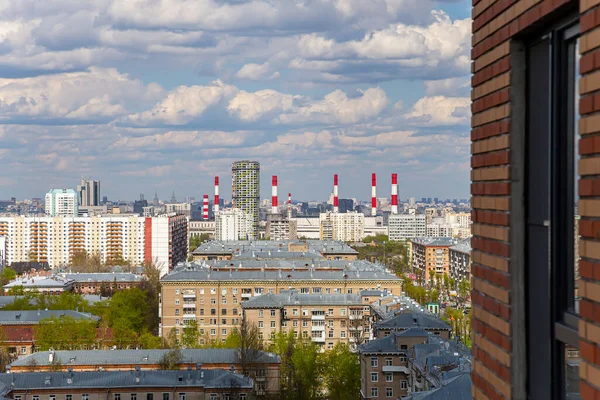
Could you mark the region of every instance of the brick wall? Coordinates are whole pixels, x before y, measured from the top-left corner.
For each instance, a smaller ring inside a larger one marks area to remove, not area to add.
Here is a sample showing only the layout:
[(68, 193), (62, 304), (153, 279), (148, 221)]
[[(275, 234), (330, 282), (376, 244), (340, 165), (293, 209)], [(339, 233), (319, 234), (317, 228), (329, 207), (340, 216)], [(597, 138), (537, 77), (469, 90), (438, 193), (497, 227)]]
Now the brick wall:
[[(472, 245), (473, 359), (473, 398), (478, 399), (503, 399), (516, 398), (511, 377), (512, 352), (514, 345), (511, 329), (511, 310), (514, 295), (511, 291), (510, 232), (510, 204), (511, 186), (510, 182), (511, 82), (511, 38), (566, 5), (570, 0), (473, 0), (472, 81), (471, 181), (473, 233)], [(588, 363), (580, 369), (583, 380), (593, 372), (595, 382), (600, 382), (600, 366), (597, 370), (592, 365), (600, 365), (600, 350), (596, 345), (600, 340), (600, 287), (588, 286), (584, 292), (590, 297), (593, 290), (596, 301), (584, 300), (581, 307), (586, 321), (581, 324), (582, 338), (582, 352)], [(582, 92), (591, 94), (583, 96), (581, 103), (581, 114), (600, 111), (600, 94), (596, 95), (591, 91), (600, 89), (600, 72), (592, 73), (595, 68), (600, 68), (600, 50), (595, 52), (590, 48), (600, 46), (600, 28), (586, 35), (582, 42), (582, 51), (589, 51), (581, 60), (581, 71), (590, 75), (582, 84)], [(591, 29), (600, 22), (600, 9), (595, 8), (600, 0), (581, 0), (582, 28)], [(586, 221), (586, 216), (600, 217), (600, 200), (584, 200), (580, 206), (584, 230), (591, 222)], [(581, 266), (581, 276), (591, 284), (594, 278), (600, 280), (600, 265), (585, 261)], [(600, 175), (600, 158), (583, 159), (580, 168), (582, 175)], [(600, 135), (596, 136), (581, 140), (582, 154), (600, 153)], [(582, 257), (593, 256), (600, 259), (600, 243), (591, 242), (589, 247), (583, 246)], [(582, 123), (587, 134), (600, 129), (600, 114), (595, 118)], [(600, 185), (590, 183), (585, 195), (600, 196)], [(598, 236), (598, 226), (586, 228), (591, 240)], [(582, 392), (596, 390), (582, 382)]]
[(579, 131), (581, 135), (579, 152), (581, 157), (579, 164), (580, 181), (579, 186), (580, 201), (578, 209), (580, 216), (579, 232), (581, 236), (579, 248), (580, 258), (579, 271), (581, 278), (578, 291), (582, 297), (580, 304), (580, 313), (581, 319), (579, 327), (580, 341), (580, 353), (582, 360), (580, 367), (580, 392), (584, 400), (600, 398), (600, 336), (600, 260), (600, 221), (596, 218), (600, 217), (600, 177), (600, 113), (600, 41), (600, 0), (580, 0), (580, 29), (582, 35), (580, 41), (580, 71), (582, 75), (580, 82), (580, 120)]

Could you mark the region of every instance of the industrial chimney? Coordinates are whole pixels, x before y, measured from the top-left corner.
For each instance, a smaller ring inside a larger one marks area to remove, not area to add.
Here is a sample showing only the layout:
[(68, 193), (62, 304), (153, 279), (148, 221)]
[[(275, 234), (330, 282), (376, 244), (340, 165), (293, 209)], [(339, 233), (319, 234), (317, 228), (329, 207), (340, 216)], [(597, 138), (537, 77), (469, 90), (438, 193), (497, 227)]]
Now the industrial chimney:
[(209, 218), (209, 205), (208, 194), (204, 194), (203, 199), (203, 218), (204, 220), (208, 220)]
[(272, 208), (271, 213), (273, 214), (277, 214), (278, 212), (278, 204), (277, 183), (277, 176), (272, 176)]
[(288, 220), (290, 220), (292, 216), (291, 207), (291, 193), (288, 193)]
[(217, 176), (215, 176), (214, 197), (214, 208), (213, 208), (215, 217), (219, 212), (219, 177)]
[(397, 214), (398, 212), (398, 191), (397, 174), (393, 173), (391, 177), (392, 182), (391, 191), (391, 213), (393, 214)]
[(334, 189), (333, 196), (334, 194), (333, 203), (333, 211), (334, 213), (338, 213), (339, 210), (338, 205), (338, 175), (336, 174), (334, 174)]
[(372, 200), (371, 198), (372, 208), (371, 215), (376, 217), (377, 209), (376, 189), (376, 174), (372, 172)]

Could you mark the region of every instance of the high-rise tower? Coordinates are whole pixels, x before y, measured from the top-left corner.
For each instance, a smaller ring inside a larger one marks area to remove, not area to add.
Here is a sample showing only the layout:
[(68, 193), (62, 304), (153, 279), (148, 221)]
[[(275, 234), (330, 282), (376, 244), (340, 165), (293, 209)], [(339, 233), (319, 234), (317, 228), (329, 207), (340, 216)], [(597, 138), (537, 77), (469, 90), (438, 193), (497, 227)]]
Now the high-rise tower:
[(100, 181), (94, 180), (85, 180), (82, 176), (81, 180), (80, 185), (77, 186), (78, 200), (78, 204), (83, 207), (94, 206), (99, 206), (101, 202), (100, 189)]
[(256, 161), (243, 160), (232, 163), (232, 196), (233, 208), (237, 208), (252, 216), (253, 222), (253, 232), (254, 238), (258, 238), (259, 234), (259, 214), (260, 192), (260, 164)]

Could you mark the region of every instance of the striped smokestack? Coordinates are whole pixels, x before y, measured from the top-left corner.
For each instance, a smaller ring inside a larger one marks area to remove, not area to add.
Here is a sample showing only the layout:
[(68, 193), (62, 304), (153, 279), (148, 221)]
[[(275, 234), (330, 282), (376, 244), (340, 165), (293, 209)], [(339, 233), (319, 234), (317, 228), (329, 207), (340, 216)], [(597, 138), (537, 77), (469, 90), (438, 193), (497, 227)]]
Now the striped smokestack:
[(209, 200), (208, 194), (204, 194), (203, 199), (203, 218), (204, 220), (208, 220), (209, 216)]
[(278, 212), (278, 203), (277, 182), (277, 176), (272, 176), (272, 209), (271, 213), (273, 214), (277, 214)]
[(397, 214), (398, 212), (398, 191), (397, 174), (393, 173), (391, 177), (392, 182), (391, 191), (391, 213), (393, 214)]
[(333, 203), (333, 211), (334, 213), (338, 213), (339, 209), (338, 208), (338, 175), (336, 174), (334, 174), (334, 189), (333, 196), (334, 194)]
[(372, 172), (372, 201), (371, 199), (372, 204), (372, 208), (371, 215), (375, 216), (377, 212), (377, 208), (376, 189), (376, 174)]
[(217, 176), (215, 177), (214, 196), (214, 215), (216, 216), (219, 212), (219, 177)]
[(288, 220), (290, 220), (292, 215), (291, 208), (291, 193), (288, 193)]

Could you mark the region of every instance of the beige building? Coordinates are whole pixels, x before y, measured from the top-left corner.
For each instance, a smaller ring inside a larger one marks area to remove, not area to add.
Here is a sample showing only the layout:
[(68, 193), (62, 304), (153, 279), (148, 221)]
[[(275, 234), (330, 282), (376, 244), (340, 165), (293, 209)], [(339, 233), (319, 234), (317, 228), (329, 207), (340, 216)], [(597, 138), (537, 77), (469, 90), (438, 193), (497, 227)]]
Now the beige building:
[(456, 245), (457, 241), (451, 238), (446, 237), (442, 238), (428, 238), (418, 238), (411, 240), (411, 254), (412, 268), (413, 272), (422, 278), (425, 282), (429, 282), (430, 276), (433, 274), (440, 277), (444, 274), (449, 275), (449, 267), (450, 263), (449, 248)]
[(297, 221), (288, 219), (284, 215), (280, 214), (269, 214), (267, 217), (266, 231), (267, 237), (271, 240), (279, 241), (296, 240), (297, 238)]
[(362, 240), (364, 236), (365, 226), (365, 218), (364, 214), (356, 212), (338, 213), (327, 212), (327, 213), (320, 213), (320, 240), (331, 240), (349, 242), (357, 242)]
[(242, 311), (242, 302), (264, 294), (279, 294), (288, 290), (295, 290), (302, 294), (326, 295), (331, 294), (357, 294), (366, 289), (380, 289), (396, 295), (401, 295), (401, 279), (379, 266), (363, 261), (343, 261), (325, 260), (313, 263), (308, 261), (297, 262), (293, 260), (252, 261), (226, 260), (189, 264), (165, 276), (161, 281), (162, 294), (160, 309), (161, 324), (160, 329), (161, 335), (167, 336), (172, 328), (180, 335), (185, 325), (193, 320), (197, 321), (201, 336), (200, 341), (215, 340), (224, 340), (240, 323)]
[(268, 343), (272, 340), (277, 332), (293, 332), (296, 338), (310, 339), (324, 350), (330, 350), (339, 342), (355, 346), (359, 345), (372, 338), (370, 311), (369, 305), (364, 305), (360, 294), (317, 294), (301, 293), (297, 291), (286, 291), (279, 294), (268, 294), (256, 297), (246, 301), (242, 304), (243, 314), (248, 321), (258, 327), (260, 337)]

